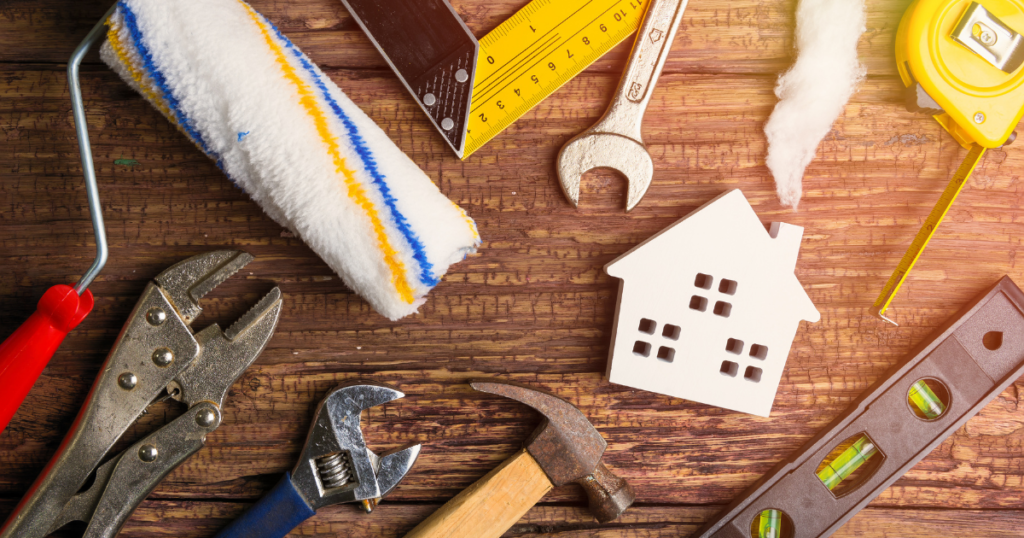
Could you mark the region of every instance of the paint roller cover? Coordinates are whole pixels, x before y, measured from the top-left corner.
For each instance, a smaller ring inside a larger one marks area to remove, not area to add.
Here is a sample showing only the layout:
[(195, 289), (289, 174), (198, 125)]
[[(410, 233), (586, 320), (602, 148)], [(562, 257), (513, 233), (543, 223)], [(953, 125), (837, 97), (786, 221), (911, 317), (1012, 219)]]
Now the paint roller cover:
[(866, 18), (863, 0), (800, 0), (797, 10), (796, 41), (798, 56), (794, 65), (779, 78), (775, 91), (780, 100), (765, 127), (769, 147), (766, 163), (775, 178), (778, 195), (782, 204), (796, 208), (802, 195), (802, 179), (806, 168), (813, 158), (820, 142), (828, 133), (866, 73), (865, 68), (858, 62), (857, 45), (860, 37), (866, 29)]
[(100, 53), (104, 61), (186, 135), (276, 221), (299, 236), (340, 275), (346, 284), (369, 302), (381, 314), (393, 320), (413, 314), (452, 264), (462, 260), (481, 244), (475, 224), (464, 211), (442, 194), (429, 178), (336, 85), (270, 22), (241, 0), (121, 0), (109, 21), (108, 38)]

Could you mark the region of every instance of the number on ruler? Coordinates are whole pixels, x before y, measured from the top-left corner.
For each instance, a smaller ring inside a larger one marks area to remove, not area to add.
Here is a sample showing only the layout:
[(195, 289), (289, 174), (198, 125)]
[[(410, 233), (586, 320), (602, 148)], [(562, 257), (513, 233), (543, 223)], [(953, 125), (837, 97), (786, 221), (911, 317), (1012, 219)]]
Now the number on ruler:
[[(481, 55), (489, 68), (497, 71), (488, 75), (486, 97), (474, 104), (470, 122), (474, 136), (467, 140), (467, 157), (557, 88), (577, 74), (582, 66), (589, 65), (638, 26), (642, 16), (632, 17), (636, 10), (646, 8), (647, 0), (567, 0), (567, 4), (584, 4), (573, 7), (549, 0), (531, 0), (523, 11), (526, 15), (481, 40)], [(515, 55), (519, 62), (506, 64), (510, 55)], [(531, 42), (542, 36), (541, 40), (526, 47), (524, 39)], [(558, 49), (565, 50), (565, 56), (558, 56)], [(580, 44), (586, 47), (580, 56)], [(498, 65), (497, 58), (502, 58), (502, 65)], [(536, 27), (530, 17), (537, 20)], [(531, 56), (521, 56), (528, 51)]]

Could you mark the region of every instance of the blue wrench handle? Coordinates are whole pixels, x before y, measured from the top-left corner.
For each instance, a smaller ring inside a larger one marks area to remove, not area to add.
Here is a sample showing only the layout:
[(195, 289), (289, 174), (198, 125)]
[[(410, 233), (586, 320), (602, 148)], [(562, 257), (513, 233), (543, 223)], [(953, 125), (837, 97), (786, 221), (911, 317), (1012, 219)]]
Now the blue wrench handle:
[(290, 473), (286, 473), (277, 485), (246, 512), (219, 533), (215, 538), (282, 538), (301, 523), (315, 514), (315, 510), (309, 506), (292, 484)]

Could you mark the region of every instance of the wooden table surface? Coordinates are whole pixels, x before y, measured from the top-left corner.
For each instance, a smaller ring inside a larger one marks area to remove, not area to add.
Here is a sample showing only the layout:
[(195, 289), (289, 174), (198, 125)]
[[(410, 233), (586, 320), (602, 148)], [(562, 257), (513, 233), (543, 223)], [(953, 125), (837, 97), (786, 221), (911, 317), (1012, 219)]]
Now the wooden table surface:
[[(892, 328), (867, 316), (868, 309), (965, 153), (933, 120), (904, 111), (893, 56), (894, 31), (909, 0), (871, 0), (860, 53), (869, 75), (808, 167), (799, 211), (780, 207), (766, 166), (763, 124), (775, 104), (774, 79), (792, 60), (795, 0), (692, 0), (644, 122), (644, 135), (655, 162), (655, 179), (643, 202), (628, 216), (622, 209), (626, 183), (611, 173), (592, 173), (585, 178), (580, 211), (570, 207), (557, 185), (553, 162), (561, 145), (604, 113), (631, 45), (622, 44), (463, 163), (452, 154), (337, 0), (253, 0), (252, 4), (303, 48), (479, 226), (484, 242), (478, 254), (454, 266), (417, 315), (393, 323), (376, 314), (300, 241), (273, 222), (170, 124), (91, 55), (82, 78), (112, 258), (92, 288), (96, 309), (67, 339), (0, 440), (0, 519), (9, 513), (61, 441), (116, 336), (148, 280), (177, 260), (219, 248), (244, 248), (256, 261), (204, 300), (205, 313), (196, 326), (232, 322), (274, 284), (286, 298), (279, 329), (264, 353), (230, 390), (222, 424), (200, 451), (164, 480), (132, 516), (121, 537), (210, 537), (272, 486), (298, 457), (316, 403), (339, 382), (364, 376), (394, 384), (409, 396), (370, 413), (365, 433), (372, 448), (383, 450), (412, 442), (425, 443), (417, 467), (371, 516), (350, 505), (330, 506), (292, 533), (296, 536), (398, 537), (515, 451), (538, 423), (538, 416), (523, 405), (470, 391), (467, 379), (492, 375), (549, 389), (581, 407), (610, 443), (605, 461), (634, 484), (638, 501), (619, 521), (600, 527), (588, 515), (578, 486), (558, 487), (505, 536), (653, 538), (687, 536), (786, 455), (799, 447), (959, 307), (1006, 273), (1024, 285), (1024, 269), (1015, 263), (1024, 235), (1024, 147), (990, 150), (891, 309), (902, 325)], [(765, 419), (613, 385), (603, 381), (618, 282), (602, 273), (604, 264), (728, 188), (742, 188), (763, 222), (779, 220), (806, 227), (797, 274), (821, 313), (821, 322), (801, 325), (770, 418)], [(95, 0), (0, 0), (0, 338), (28, 317), (45, 288), (75, 281), (91, 263), (94, 248), (64, 73), (69, 54), (110, 4)], [(1024, 414), (1017, 382), (835, 534), (846, 537), (1019, 536), (1024, 525)], [(480, 37), (525, 4), (525, 0), (455, 0), (455, 8)], [(160, 404), (128, 432), (133, 440), (182, 412), (179, 405)]]

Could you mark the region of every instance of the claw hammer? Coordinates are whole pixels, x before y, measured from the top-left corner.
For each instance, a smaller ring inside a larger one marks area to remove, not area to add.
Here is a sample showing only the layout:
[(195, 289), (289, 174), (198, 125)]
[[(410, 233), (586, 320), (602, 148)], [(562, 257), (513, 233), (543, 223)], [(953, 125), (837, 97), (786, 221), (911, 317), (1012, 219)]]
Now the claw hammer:
[(510, 398), (530, 406), (542, 414), (545, 419), (518, 453), (452, 499), (410, 532), (404, 538), (498, 538), (513, 525), (552, 488), (571, 482), (581, 484), (588, 496), (590, 510), (600, 523), (615, 520), (635, 499), (633, 487), (612, 472), (600, 461), (607, 444), (601, 435), (577, 407), (553, 395), (510, 383), (490, 381), (474, 381), (469, 384), (476, 390)]

